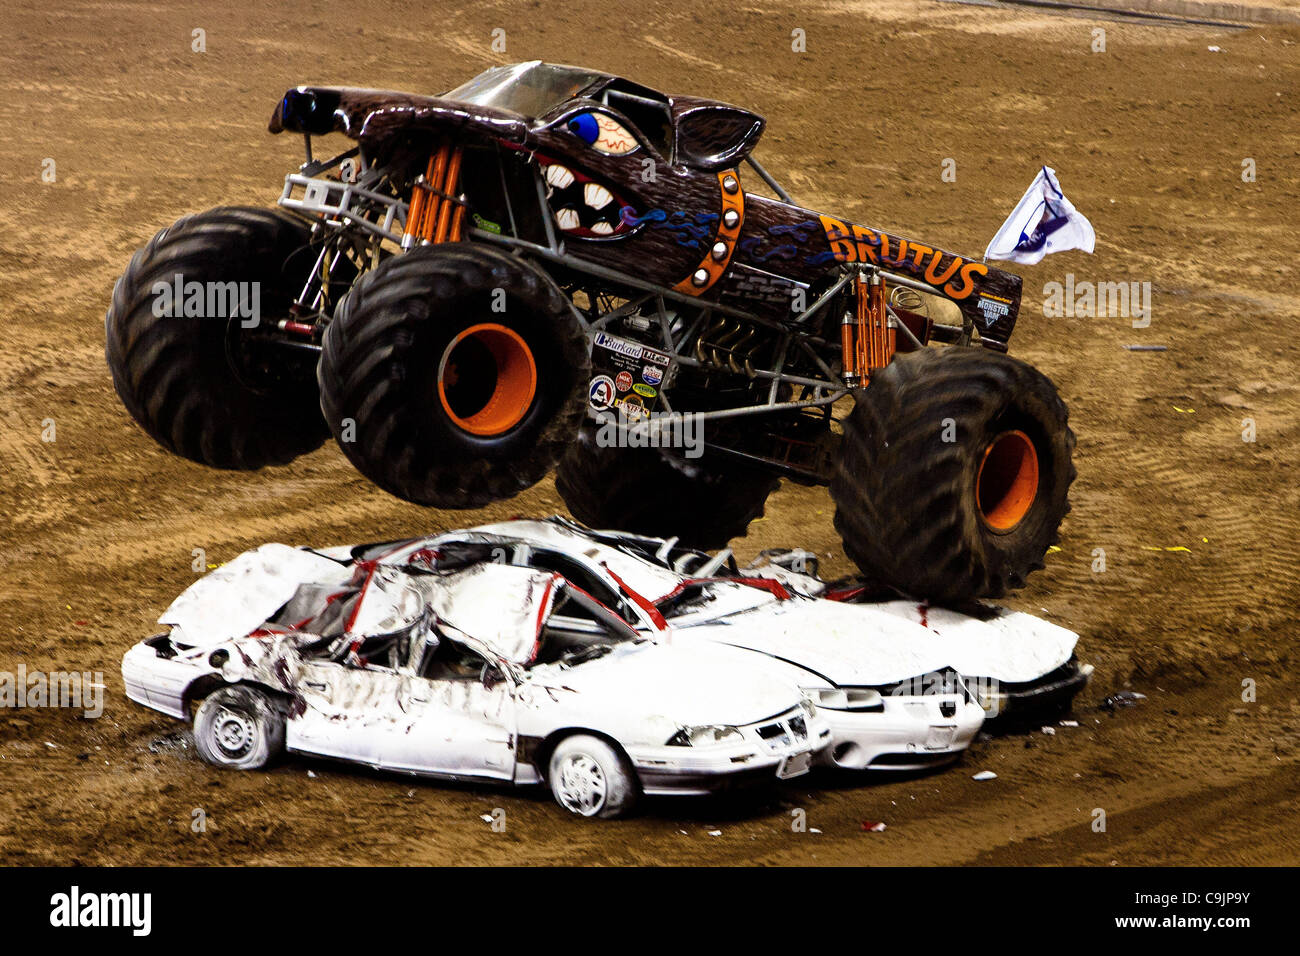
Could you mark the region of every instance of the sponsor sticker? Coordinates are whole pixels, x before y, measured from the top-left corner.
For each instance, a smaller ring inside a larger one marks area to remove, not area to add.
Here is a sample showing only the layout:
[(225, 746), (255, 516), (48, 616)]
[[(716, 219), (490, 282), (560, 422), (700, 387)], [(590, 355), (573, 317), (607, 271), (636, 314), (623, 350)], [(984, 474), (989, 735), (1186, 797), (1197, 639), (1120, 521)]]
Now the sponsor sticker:
[(592, 361), (593, 376), (589, 395), (591, 406), (596, 412), (612, 408), (632, 416), (642, 415), (654, 411), (662, 384), (668, 376), (672, 361), (668, 354), (636, 342), (619, 338), (599, 331), (593, 338)]
[(589, 388), (589, 402), (592, 408), (598, 410), (604, 410), (610, 408), (614, 401), (616, 392), (613, 379), (606, 375), (599, 375), (592, 378)]

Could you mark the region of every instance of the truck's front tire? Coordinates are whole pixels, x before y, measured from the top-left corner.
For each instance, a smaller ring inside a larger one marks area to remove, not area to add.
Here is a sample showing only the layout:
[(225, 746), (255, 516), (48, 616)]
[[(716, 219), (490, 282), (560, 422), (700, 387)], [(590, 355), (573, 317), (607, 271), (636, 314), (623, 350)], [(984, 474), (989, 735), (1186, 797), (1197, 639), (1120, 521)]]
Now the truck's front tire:
[(391, 494), (420, 504), (444, 508), (474, 508), (512, 497), (534, 484), (550, 471), (575, 437), (585, 411), (590, 362), (585, 335), (567, 300), (545, 273), (521, 259), (484, 246), (448, 244), (419, 247), (388, 260), (361, 278), (350, 290), (327, 329), (318, 373), (323, 413), (342, 450), (360, 472)]
[[(136, 253), (115, 286), (106, 319), (106, 357), (117, 393), (128, 411), (150, 436), (173, 453), (216, 468), (249, 470), (286, 463), (320, 446), (328, 434), (320, 414), (312, 355), (300, 357), (286, 349), (253, 353), (255, 331), (286, 315), (312, 264), (308, 227), (282, 213), (254, 208), (223, 207), (183, 218), (160, 232)], [(201, 289), (201, 303), (185, 291)], [(259, 306), (256, 317), (249, 315), (253, 301)]]
[(959, 605), (981, 597), (996, 598), (1024, 585), (1028, 574), (1039, 568), (1069, 507), (1068, 490), (1076, 474), (1072, 461), (1075, 438), (1067, 423), (1067, 411), (1050, 379), (1023, 362), (979, 348), (948, 347), (898, 355), (889, 366), (873, 374), (869, 387), (856, 395), (855, 407), (845, 423), (841, 451), (830, 490), (836, 505), (835, 525), (848, 555), (870, 579), (919, 599)]

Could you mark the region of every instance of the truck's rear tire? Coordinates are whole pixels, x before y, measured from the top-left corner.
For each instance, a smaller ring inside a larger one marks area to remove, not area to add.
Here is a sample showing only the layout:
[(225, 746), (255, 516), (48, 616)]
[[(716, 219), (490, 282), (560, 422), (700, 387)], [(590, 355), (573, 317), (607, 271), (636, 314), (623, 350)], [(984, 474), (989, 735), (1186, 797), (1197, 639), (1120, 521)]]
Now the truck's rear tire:
[(916, 598), (947, 604), (961, 604), (1023, 586), (1029, 573), (1040, 568), (1068, 507), (1068, 489), (1076, 474), (1072, 461), (1075, 438), (1067, 423), (1067, 411), (1050, 379), (1023, 362), (978, 348), (948, 347), (900, 355), (857, 394), (855, 408), (846, 421), (840, 455), (830, 490), (836, 505), (835, 525), (847, 553), (869, 578)]
[(548, 474), (575, 437), (585, 411), (590, 362), (585, 335), (566, 298), (542, 270), (521, 259), (482, 245), (445, 244), (419, 247), (386, 261), (359, 279), (341, 303), (324, 336), (319, 375), (322, 412), (342, 450), (360, 472), (391, 494), (423, 505), (459, 509), (480, 507), (518, 494)]
[(744, 536), (751, 522), (763, 515), (766, 499), (780, 484), (776, 477), (762, 471), (713, 466), (710, 461), (673, 455), (666, 449), (603, 447), (597, 442), (597, 427), (588, 423), (557, 468), (556, 487), (573, 517), (592, 528), (618, 530), (664, 538), (679, 537), (681, 546), (705, 550), (719, 549), (735, 538)]
[[(257, 327), (264, 328), (286, 315), (313, 262), (307, 226), (274, 210), (226, 206), (180, 219), (138, 250), (116, 284), (106, 319), (106, 357), (116, 390), (127, 410), (152, 438), (176, 454), (213, 467), (248, 470), (285, 463), (320, 446), (328, 434), (320, 413), (314, 373), (314, 356), (299, 357), (288, 349), (277, 350), (268, 362), (264, 353), (250, 354), (253, 333), (243, 327), (246, 320), (232, 305), (228, 283), (257, 283), (233, 287), (251, 304), (251, 289), (257, 289)], [(176, 277), (181, 276), (182, 291), (197, 281), (204, 292), (203, 304), (186, 309), (187, 293), (175, 302)], [(206, 291), (220, 286), (223, 298), (219, 302)]]

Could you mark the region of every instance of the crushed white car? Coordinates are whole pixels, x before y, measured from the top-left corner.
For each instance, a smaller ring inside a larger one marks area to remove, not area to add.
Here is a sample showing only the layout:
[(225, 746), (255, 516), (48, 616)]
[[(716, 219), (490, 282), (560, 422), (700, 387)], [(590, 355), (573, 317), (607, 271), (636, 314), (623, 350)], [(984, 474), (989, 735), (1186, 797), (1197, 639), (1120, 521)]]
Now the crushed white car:
[[(736, 569), (728, 550), (714, 556), (676, 548), (673, 541), (587, 529), (558, 516), (546, 520), (516, 520), (370, 549), (364, 554), (384, 565), (434, 568), (440, 560), (490, 560), (559, 573), (641, 633), (678, 647), (726, 646), (746, 650), (779, 667), (814, 701), (833, 729), (834, 741), (822, 760), (844, 769), (920, 769), (951, 761), (967, 748), (986, 720), (1034, 720), (1065, 709), (1093, 671), (1075, 659), (1076, 633), (1025, 613), (987, 605), (963, 613), (902, 600), (855, 603), (861, 595), (854, 588), (832, 593), (816, 574), (815, 558), (803, 552), (768, 553), (754, 568)], [(593, 624), (575, 617), (564, 626), (578, 631)]]
[(802, 775), (831, 742), (831, 729), (799, 687), (750, 652), (702, 642), (665, 643), (637, 632), (623, 617), (554, 570), (449, 554), (436, 561), (416, 547), (376, 549), (405, 555), (399, 561), (375, 560), (370, 549), (311, 550), (271, 544), (246, 553), (194, 583), (159, 618), (169, 630), (128, 650), (121, 668), (130, 699), (183, 720), (197, 703), (193, 732), (200, 755), (215, 765), (238, 769), (263, 768), (284, 750), (434, 777), (548, 785), (560, 805), (582, 816), (615, 817), (627, 812), (640, 794), (697, 794)]

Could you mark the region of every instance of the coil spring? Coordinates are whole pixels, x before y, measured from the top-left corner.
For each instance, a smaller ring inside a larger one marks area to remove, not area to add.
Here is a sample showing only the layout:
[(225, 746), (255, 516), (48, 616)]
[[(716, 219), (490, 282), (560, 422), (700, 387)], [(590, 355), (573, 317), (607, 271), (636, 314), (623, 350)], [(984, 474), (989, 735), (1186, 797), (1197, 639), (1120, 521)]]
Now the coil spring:
[(929, 308), (925, 297), (915, 290), (902, 286), (896, 285), (890, 290), (889, 305), (924, 315), (928, 315)]

